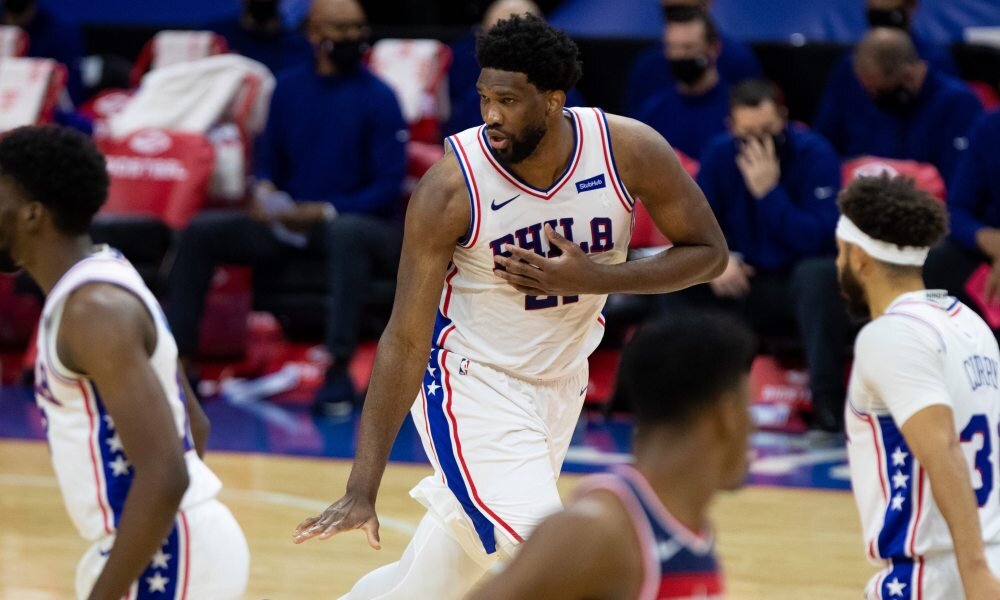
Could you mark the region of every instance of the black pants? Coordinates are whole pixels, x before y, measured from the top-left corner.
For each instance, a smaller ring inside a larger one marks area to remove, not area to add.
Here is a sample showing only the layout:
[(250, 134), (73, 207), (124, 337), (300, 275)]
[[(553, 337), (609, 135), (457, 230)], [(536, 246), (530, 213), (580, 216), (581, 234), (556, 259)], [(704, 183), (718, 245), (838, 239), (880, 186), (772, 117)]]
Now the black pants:
[(801, 340), (810, 377), (810, 386), (814, 407), (814, 427), (835, 431), (842, 428), (846, 394), (845, 371), (847, 352), (856, 328), (847, 316), (845, 304), (839, 292), (834, 257), (803, 259), (791, 272), (779, 273), (759, 272), (750, 279), (750, 293), (741, 299), (718, 298), (707, 284), (665, 296), (667, 304), (714, 308), (733, 312), (741, 316), (758, 335), (765, 337), (797, 335)]
[(329, 297), (326, 330), (326, 346), (337, 361), (346, 361), (351, 357), (358, 343), (359, 322), (366, 290), (374, 275), (395, 275), (403, 234), (398, 224), (360, 215), (341, 215), (330, 223), (318, 225), (308, 232), (308, 244), (303, 248), (296, 248), (277, 239), (268, 225), (253, 220), (243, 213), (226, 212), (200, 214), (181, 235), (168, 281), (167, 313), (181, 356), (192, 357), (197, 354), (199, 329), (206, 296), (217, 265), (279, 266), (297, 258), (319, 256), (325, 258)]

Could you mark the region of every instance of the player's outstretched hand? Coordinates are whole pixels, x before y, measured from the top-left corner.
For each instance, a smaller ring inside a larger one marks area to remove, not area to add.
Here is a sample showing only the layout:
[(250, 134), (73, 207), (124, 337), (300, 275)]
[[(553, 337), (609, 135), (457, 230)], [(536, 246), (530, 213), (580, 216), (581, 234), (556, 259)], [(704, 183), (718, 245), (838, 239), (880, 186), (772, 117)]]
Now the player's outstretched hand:
[(349, 494), (332, 504), (320, 515), (306, 519), (299, 524), (293, 534), (294, 543), (299, 544), (312, 538), (326, 539), (339, 533), (352, 530), (361, 529), (365, 531), (369, 545), (376, 550), (380, 550), (379, 523), (373, 504), (366, 498)]
[(547, 238), (554, 249), (558, 249), (561, 253), (551, 259), (541, 256), (532, 251), (509, 245), (503, 248), (512, 255), (508, 257), (498, 255), (494, 258), (496, 265), (503, 268), (495, 271), (496, 275), (519, 291), (528, 295), (543, 296), (564, 296), (596, 292), (589, 288), (595, 280), (594, 274), (600, 267), (597, 263), (593, 262), (581, 248), (558, 233), (546, 224), (544, 230)]

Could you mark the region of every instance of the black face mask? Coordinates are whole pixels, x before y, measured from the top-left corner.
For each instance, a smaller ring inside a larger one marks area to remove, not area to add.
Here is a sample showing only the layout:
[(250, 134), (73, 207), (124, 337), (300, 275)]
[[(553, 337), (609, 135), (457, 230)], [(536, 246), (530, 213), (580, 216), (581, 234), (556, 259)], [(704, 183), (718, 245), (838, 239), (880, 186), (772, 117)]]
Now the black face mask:
[(692, 58), (676, 59), (668, 61), (674, 78), (678, 81), (687, 85), (694, 84), (704, 76), (710, 65), (710, 61), (707, 55), (702, 55)]
[(246, 5), (246, 13), (253, 22), (258, 26), (263, 26), (269, 24), (278, 18), (278, 12), (279, 4), (278, 0), (253, 0)]
[(697, 6), (681, 5), (667, 5), (663, 6), (664, 18), (667, 22), (673, 22), (677, 21), (684, 22), (693, 20), (702, 11)]
[(915, 97), (915, 95), (901, 84), (892, 89), (880, 91), (873, 96), (873, 101), (880, 109), (893, 114), (902, 114), (908, 111)]
[(22, 15), (35, 5), (35, 0), (4, 0), (3, 7), (6, 12), (15, 15)]
[(370, 47), (366, 39), (350, 40), (345, 40), (338, 42), (328, 39), (324, 39), (320, 45), (320, 49), (328, 58), (335, 67), (338, 73), (351, 73), (357, 69), (364, 55)]
[(867, 18), (870, 28), (883, 27), (895, 28), (909, 31), (909, 19), (905, 10), (900, 7), (895, 9), (871, 9), (867, 10)]

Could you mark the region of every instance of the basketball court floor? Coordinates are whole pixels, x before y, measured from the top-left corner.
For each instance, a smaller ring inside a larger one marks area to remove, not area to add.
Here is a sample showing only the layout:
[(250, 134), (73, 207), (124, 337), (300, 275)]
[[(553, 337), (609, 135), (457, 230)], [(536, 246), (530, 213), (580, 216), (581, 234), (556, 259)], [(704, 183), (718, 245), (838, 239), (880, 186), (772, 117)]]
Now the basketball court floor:
[[(339, 422), (314, 419), (305, 411), (262, 402), (231, 404), (216, 399), (205, 406), (214, 426), (207, 461), (224, 482), (221, 500), (229, 506), (247, 534), (252, 558), (249, 599), (335, 599), (368, 570), (398, 558), (422, 515), (422, 507), (408, 496), (408, 490), (430, 471), (412, 425), (407, 421), (394, 448), (379, 497), (383, 550), (372, 551), (359, 533), (298, 545), (291, 543), (291, 531), (300, 520), (322, 510), (343, 491), (348, 473), (357, 415)], [(755, 455), (749, 484), (741, 491), (723, 494), (712, 508), (718, 545), (726, 573), (729, 599), (858, 598), (874, 568), (864, 561), (858, 517), (848, 488), (845, 447), (810, 448), (800, 436), (757, 433), (754, 439)], [(0, 389), (0, 600), (52, 600), (72, 597), (75, 565), (87, 546), (77, 535), (66, 514), (49, 461), (42, 426), (29, 391), (21, 388)], [(560, 484), (564, 496), (571, 494), (581, 475), (628, 459), (630, 427), (626, 420), (604, 420), (593, 415), (582, 418)]]

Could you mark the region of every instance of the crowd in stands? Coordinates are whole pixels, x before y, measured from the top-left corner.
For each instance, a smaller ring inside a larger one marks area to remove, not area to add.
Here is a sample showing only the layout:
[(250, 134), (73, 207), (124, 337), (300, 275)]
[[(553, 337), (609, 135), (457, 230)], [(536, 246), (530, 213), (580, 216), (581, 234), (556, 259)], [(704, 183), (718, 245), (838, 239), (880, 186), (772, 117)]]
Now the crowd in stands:
[[(990, 113), (962, 79), (948, 50), (915, 36), (909, 29), (918, 0), (856, 0), (871, 27), (864, 37), (833, 66), (816, 115), (810, 123), (790, 122), (781, 90), (768, 81), (751, 47), (718, 28), (710, 15), (710, 0), (663, 0), (663, 38), (635, 56), (623, 92), (624, 113), (657, 129), (697, 170), (696, 179), (722, 226), (732, 254), (726, 273), (709, 284), (664, 297), (654, 305), (664, 311), (680, 304), (713, 305), (741, 314), (765, 339), (784, 336), (798, 340), (808, 366), (814, 409), (812, 428), (830, 433), (843, 430), (846, 352), (857, 325), (849, 322), (836, 282), (834, 230), (844, 162), (862, 155), (929, 164), (946, 184), (952, 234), (931, 254), (926, 271), (928, 286), (946, 288), (986, 315), (1000, 294), (1000, 113)], [(327, 287), (325, 342), (333, 360), (316, 405), (325, 413), (339, 413), (359, 400), (346, 370), (358, 344), (364, 289), (373, 277), (393, 277), (399, 258), (411, 129), (394, 90), (365, 64), (372, 31), (356, 0), (315, 0), (303, 29), (289, 28), (281, 18), (278, 0), (245, 0), (238, 18), (205, 27), (224, 38), (228, 49), (265, 65), (277, 77), (264, 129), (253, 143), (254, 185), (247, 191), (247, 210), (200, 213), (178, 234), (170, 262), (164, 304), (182, 355), (192, 363), (197, 359), (199, 326), (217, 265), (275, 266), (307, 258), (322, 259)], [(68, 93), (73, 102), (85, 101), (93, 77), (81, 70), (81, 32), (30, 0), (3, 0), (3, 23), (24, 29), (30, 40), (28, 56), (50, 57), (69, 67)], [(531, 0), (495, 0), (477, 27), (452, 43), (448, 93), (451, 114), (443, 114), (437, 138), (480, 124), (475, 35), (511, 13), (542, 13)], [(966, 285), (971, 275), (985, 268), (985, 291), (975, 298)], [(573, 89), (566, 104), (583, 105), (586, 101)]]

